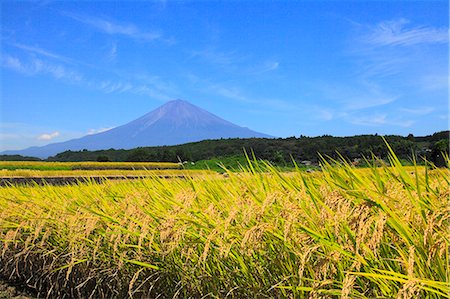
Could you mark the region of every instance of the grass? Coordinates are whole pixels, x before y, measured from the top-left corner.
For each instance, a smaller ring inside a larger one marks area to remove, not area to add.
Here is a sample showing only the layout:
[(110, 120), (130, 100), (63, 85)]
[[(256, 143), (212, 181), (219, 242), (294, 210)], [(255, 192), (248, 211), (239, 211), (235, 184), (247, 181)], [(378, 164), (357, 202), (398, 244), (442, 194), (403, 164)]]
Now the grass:
[(195, 170), (208, 169), (218, 172), (225, 172), (226, 170), (231, 171), (241, 171), (242, 165), (246, 165), (247, 163), (245, 156), (241, 156), (219, 157), (206, 160), (201, 160), (194, 162), (188, 162), (182, 166), (186, 169), (191, 169)]
[(242, 172), (228, 172), (226, 177), (206, 176), (182, 180), (166, 180), (155, 177), (133, 181), (67, 186), (20, 186), (0, 188), (0, 274), (27, 282), (43, 296), (63, 298), (156, 298), (303, 298), (449, 298), (449, 170), (418, 166), (405, 168), (392, 153), (389, 166), (358, 169), (344, 162), (322, 161), (322, 172), (306, 173), (300, 170), (292, 173), (280, 172), (269, 164), (250, 163)]
[[(215, 171), (221, 173), (228, 171), (236, 172), (240, 172), (244, 166), (248, 164), (247, 158), (243, 155), (241, 156), (237, 156), (219, 157), (206, 160), (201, 160), (194, 162), (188, 162), (182, 166), (183, 168), (193, 170), (203, 170), (207, 169)], [(277, 166), (276, 169), (284, 172), (289, 171), (294, 171), (295, 167), (292, 165), (286, 165), (284, 166)], [(304, 166), (299, 166), (302, 170), (313, 169), (317, 169), (317, 166)]]

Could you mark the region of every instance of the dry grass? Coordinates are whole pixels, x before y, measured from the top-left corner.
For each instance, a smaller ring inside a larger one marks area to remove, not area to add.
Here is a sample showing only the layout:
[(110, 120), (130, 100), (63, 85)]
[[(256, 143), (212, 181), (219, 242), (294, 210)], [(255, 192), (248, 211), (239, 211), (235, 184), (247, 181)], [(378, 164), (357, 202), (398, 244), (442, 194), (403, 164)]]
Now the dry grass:
[(163, 298), (430, 298), (449, 298), (449, 170), (445, 169), (405, 168), (392, 155), (391, 166), (358, 170), (347, 164), (322, 163), (323, 171), (314, 173), (280, 173), (270, 166), (251, 166), (246, 172), (228, 173), (228, 178), (203, 177), (186, 180), (163, 180), (156, 177), (128, 182), (67, 186), (6, 187), (0, 189), (0, 262), (2, 274), (19, 279), (36, 288), (41, 295), (57, 298), (153, 298), (159, 296)]

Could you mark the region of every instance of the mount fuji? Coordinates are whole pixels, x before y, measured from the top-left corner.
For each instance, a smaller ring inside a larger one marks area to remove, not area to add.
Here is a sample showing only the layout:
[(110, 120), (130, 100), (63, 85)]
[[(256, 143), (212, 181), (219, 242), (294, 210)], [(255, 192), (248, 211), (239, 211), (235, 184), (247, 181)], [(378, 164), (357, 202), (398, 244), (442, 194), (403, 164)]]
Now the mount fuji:
[(11, 150), (0, 153), (7, 155), (17, 155), (32, 156), (42, 158), (46, 158), (67, 150), (80, 150), (85, 149), (90, 150), (113, 149), (129, 149), (137, 147), (152, 146), (173, 145), (210, 139), (231, 138), (274, 138), (271, 136), (261, 133), (236, 125), (217, 116), (184, 100), (174, 100), (167, 103), (135, 120), (128, 123), (100, 133), (85, 136), (80, 138), (58, 143), (54, 143), (39, 147), (32, 147), (22, 150)]

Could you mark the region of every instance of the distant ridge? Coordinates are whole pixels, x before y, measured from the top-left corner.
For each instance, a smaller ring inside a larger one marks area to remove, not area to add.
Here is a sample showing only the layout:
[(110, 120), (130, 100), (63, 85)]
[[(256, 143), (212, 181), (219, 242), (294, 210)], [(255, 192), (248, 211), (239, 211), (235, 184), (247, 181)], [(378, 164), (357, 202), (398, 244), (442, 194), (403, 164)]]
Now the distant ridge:
[(161, 106), (137, 119), (126, 124), (100, 133), (85, 136), (80, 138), (58, 143), (54, 143), (39, 147), (32, 147), (22, 150), (15, 150), (5, 151), (0, 154), (7, 155), (20, 155), (44, 158), (51, 156), (64, 151), (71, 150), (75, 151), (85, 149), (89, 150), (116, 149), (129, 149), (137, 147), (169, 145), (174, 145), (210, 139), (231, 138), (249, 138), (253, 137), (264, 138), (272, 138), (272, 136), (254, 131), (247, 128), (236, 125), (186, 101), (178, 99), (173, 101), (168, 102)]

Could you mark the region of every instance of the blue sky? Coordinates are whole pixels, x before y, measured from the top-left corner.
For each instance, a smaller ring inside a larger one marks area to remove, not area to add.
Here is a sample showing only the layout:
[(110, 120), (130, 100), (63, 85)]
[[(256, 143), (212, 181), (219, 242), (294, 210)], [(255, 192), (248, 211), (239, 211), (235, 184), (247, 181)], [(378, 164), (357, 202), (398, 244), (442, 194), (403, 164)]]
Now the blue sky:
[(1, 99), (0, 150), (16, 149), (62, 141), (101, 131), (126, 123), (173, 99), (184, 99), (236, 124), (279, 137), (299, 136), (375, 134), (425, 135), (448, 129), (448, 46), (449, 5), (447, 1), (149, 1), (1, 1)]

